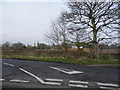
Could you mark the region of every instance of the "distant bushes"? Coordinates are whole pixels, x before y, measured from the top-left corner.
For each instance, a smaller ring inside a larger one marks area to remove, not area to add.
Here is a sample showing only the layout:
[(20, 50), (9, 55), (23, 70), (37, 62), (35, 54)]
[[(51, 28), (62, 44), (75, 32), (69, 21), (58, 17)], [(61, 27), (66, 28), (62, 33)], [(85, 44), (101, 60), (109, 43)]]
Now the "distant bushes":
[[(52, 45), (54, 46), (52, 46), (40, 43), (37, 43), (37, 46), (25, 45), (21, 43), (20, 42), (11, 44), (12, 43), (7, 42), (6, 43), (2, 45), (2, 55), (13, 56), (17, 56), (32, 57), (39, 57), (52, 58), (57, 57), (62, 58), (66, 58), (78, 60), (82, 60), (95, 59), (94, 50), (92, 48), (88, 47), (80, 49), (72, 48), (68, 48), (67, 53), (66, 54), (63, 48), (57, 48), (57, 46)], [(108, 48), (110, 49), (105, 48), (103, 49), (102, 45), (99, 50), (100, 54), (100, 59), (105, 60), (119, 59), (119, 51), (118, 49), (114, 49)]]
[[(79, 60), (84, 59), (94, 59), (95, 56), (94, 55), (93, 51), (88, 49), (79, 50), (79, 51), (76, 49), (69, 49), (67, 54), (66, 55), (62, 49), (58, 50), (59, 49), (31, 49), (33, 50), (27, 49), (18, 50), (14, 50), (10, 49), (12, 50), (2, 50), (2, 54), (5, 55), (13, 55), (28, 56), (43, 57), (66, 57), (76, 59), (81, 59)], [(110, 49), (108, 54), (105, 49), (105, 52), (104, 49), (103, 49), (100, 54), (100, 59), (105, 59), (103, 60), (108, 59), (106, 60), (118, 59), (119, 57), (118, 58), (118, 53), (115, 52), (114, 54), (113, 49), (111, 52)]]

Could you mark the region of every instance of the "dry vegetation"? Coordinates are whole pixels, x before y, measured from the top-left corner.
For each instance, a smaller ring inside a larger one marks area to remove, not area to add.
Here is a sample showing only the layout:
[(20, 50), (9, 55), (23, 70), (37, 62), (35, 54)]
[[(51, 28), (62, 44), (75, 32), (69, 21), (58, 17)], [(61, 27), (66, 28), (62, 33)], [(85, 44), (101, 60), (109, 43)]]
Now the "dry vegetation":
[[(60, 49), (61, 50), (55, 49), (43, 49), (45, 50), (41, 49), (27, 50), (28, 49), (24, 50), (3, 50), (2, 54), (5, 55), (16, 55), (29, 56), (44, 57), (48, 57), (48, 58), (52, 57), (50, 58), (55, 57), (67, 57), (75, 59), (94, 59), (94, 51), (91, 49), (85, 48), (78, 51), (77, 49), (68, 49), (68, 53), (66, 54), (65, 55), (64, 51)], [(120, 50), (116, 49), (100, 49), (100, 53), (101, 59), (118, 59), (118, 54), (119, 52), (118, 51)], [(110, 57), (112, 58), (109, 58)]]

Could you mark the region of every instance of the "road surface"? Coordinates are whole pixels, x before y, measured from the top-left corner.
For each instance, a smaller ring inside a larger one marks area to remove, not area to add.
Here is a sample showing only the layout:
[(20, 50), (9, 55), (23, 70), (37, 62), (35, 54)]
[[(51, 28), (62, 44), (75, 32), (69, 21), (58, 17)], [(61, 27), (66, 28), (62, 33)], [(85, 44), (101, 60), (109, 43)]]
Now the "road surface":
[(0, 78), (0, 82), (2, 82), (2, 88), (71, 88), (75, 87), (82, 88), (92, 88), (111, 89), (118, 89), (119, 87), (118, 82), (119, 84), (118, 77), (118, 73), (120, 73), (120, 70), (116, 69), (99, 67), (96, 66), (84, 65), (66, 64), (49, 62), (33, 61), (26, 60), (8, 59), (2, 59), (2, 78)]

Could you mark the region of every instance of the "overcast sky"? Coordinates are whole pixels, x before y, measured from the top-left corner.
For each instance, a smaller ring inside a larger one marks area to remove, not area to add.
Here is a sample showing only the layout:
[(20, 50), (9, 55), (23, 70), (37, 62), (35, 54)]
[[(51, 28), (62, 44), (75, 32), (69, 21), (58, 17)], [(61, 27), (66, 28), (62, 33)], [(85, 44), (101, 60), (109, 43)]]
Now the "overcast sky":
[(60, 12), (61, 12), (67, 9), (65, 2), (2, 2), (2, 7), (1, 6), (0, 9), (2, 8), (2, 11), (1, 13), (0, 11), (0, 15), (2, 15), (2, 22), (0, 22), (0, 27), (2, 24), (2, 41), (3, 43), (7, 41), (11, 42), (12, 43), (21, 42), (25, 44), (29, 44), (32, 45), (36, 42), (39, 41), (41, 43), (47, 43), (44, 37), (44, 34), (50, 30), (50, 25), (51, 21), (54, 21), (58, 16), (59, 18)]

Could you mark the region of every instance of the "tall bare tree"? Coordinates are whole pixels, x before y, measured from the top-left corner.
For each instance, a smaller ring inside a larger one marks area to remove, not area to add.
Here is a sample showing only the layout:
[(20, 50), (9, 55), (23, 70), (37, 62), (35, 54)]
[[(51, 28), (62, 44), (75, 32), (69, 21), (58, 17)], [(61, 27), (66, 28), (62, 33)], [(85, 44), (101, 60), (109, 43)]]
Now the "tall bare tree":
[(58, 23), (56, 22), (52, 22), (50, 29), (50, 32), (46, 33), (45, 36), (45, 37), (49, 44), (50, 43), (56, 45), (60, 45), (61, 41), (60, 36)]
[(88, 35), (87, 36), (85, 28), (83, 28), (80, 26), (73, 23), (72, 23), (68, 25), (68, 30), (67, 28), (69, 35), (70, 33), (70, 37), (69, 42), (73, 43), (76, 47), (77, 45), (77, 49), (80, 50), (80, 47), (85, 45), (89, 40), (90, 42), (90, 39)]
[(100, 42), (105, 39), (118, 38), (115, 35), (118, 30), (117, 28), (118, 26), (118, 3), (120, 2), (110, 2), (103, 0), (105, 1), (101, 0), (100, 1), (96, 0), (87, 0), (84, 2), (75, 2), (75, 0), (71, 1), (70, 1), (67, 3), (69, 8), (69, 11), (64, 13), (64, 17), (66, 17), (66, 22), (71, 22), (75, 24), (78, 24), (84, 28), (84, 27), (88, 29), (86, 29), (88, 35), (89, 35), (91, 39), (91, 43), (93, 43), (95, 52), (96, 59), (99, 59), (99, 42)]
[(56, 45), (61, 46), (63, 47), (66, 54), (67, 54), (68, 44), (68, 34), (66, 28), (66, 26), (63, 19), (65, 18), (61, 16), (54, 22), (52, 22), (51, 29), (51, 31), (49, 33), (45, 34), (45, 35), (50, 43), (52, 43)]

